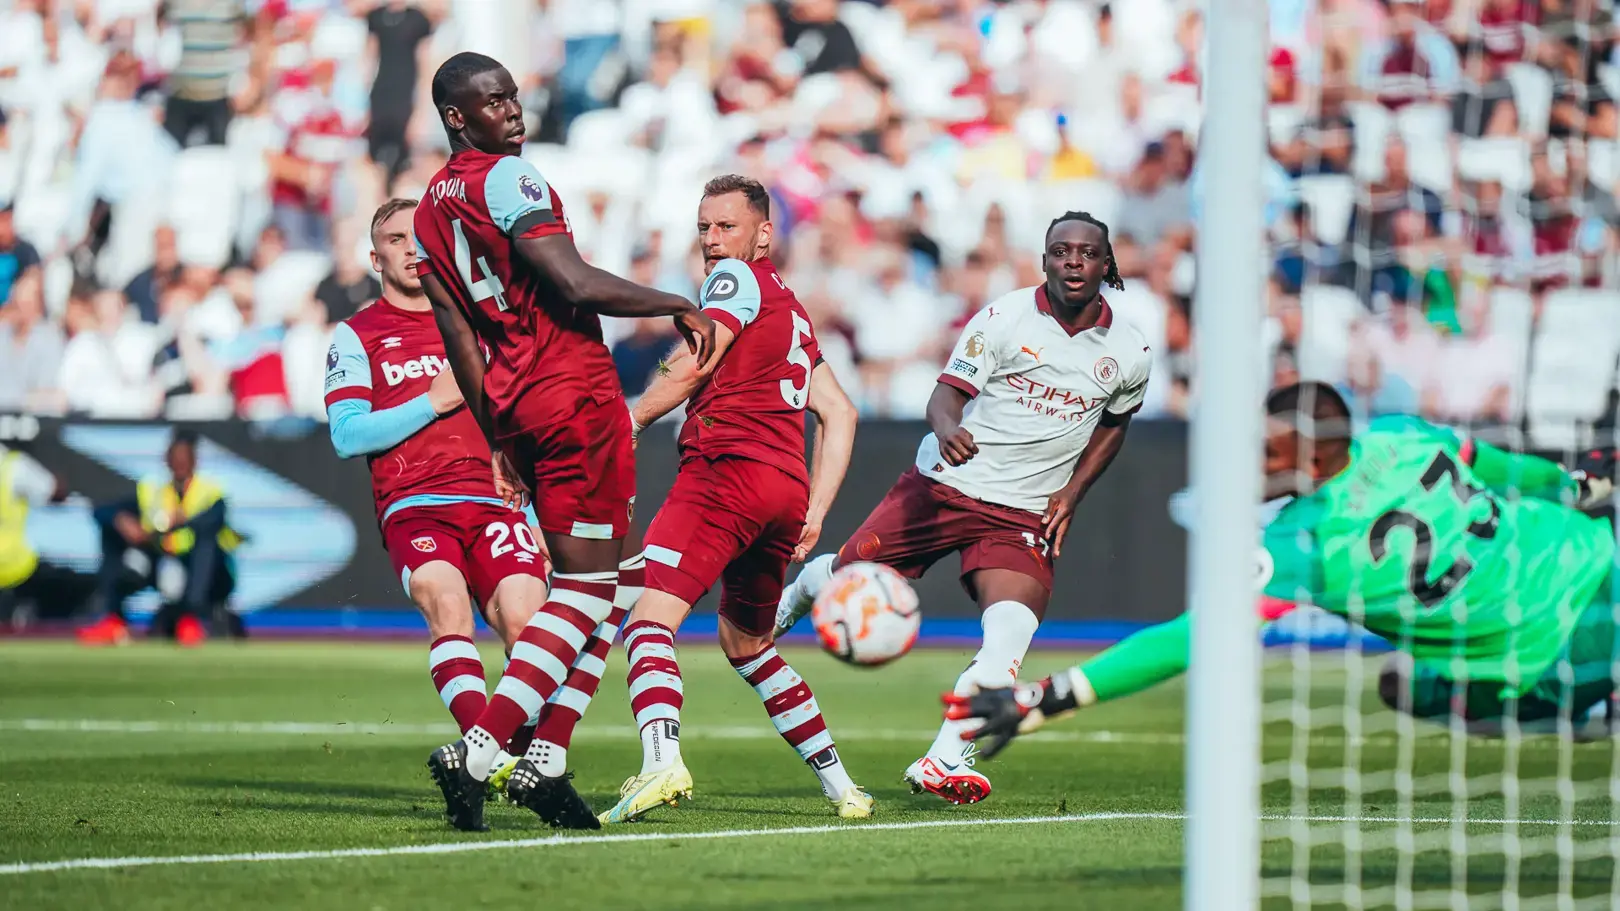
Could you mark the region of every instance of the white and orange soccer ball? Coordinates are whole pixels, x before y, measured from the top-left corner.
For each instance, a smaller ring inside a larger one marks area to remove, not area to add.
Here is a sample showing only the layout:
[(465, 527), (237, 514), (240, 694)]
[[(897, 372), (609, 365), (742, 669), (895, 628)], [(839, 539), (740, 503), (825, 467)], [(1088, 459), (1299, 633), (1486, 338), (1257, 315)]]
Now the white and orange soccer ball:
[(909, 583), (891, 568), (873, 563), (856, 563), (840, 568), (814, 602), (811, 618), (820, 643), (827, 652), (844, 662), (864, 666), (877, 666), (894, 660), (909, 652), (918, 637), (921, 620), (918, 597)]

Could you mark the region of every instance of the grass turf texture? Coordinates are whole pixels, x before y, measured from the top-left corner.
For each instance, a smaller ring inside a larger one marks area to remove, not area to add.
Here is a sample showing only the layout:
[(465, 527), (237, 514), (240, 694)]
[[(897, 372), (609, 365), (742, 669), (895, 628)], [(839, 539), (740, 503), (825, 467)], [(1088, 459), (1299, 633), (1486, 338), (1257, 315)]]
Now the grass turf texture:
[[(1091, 711), (980, 766), (996, 785), (990, 800), (967, 808), (908, 793), (899, 774), (928, 745), (938, 716), (937, 696), (967, 662), (968, 651), (921, 651), (875, 672), (847, 668), (810, 649), (785, 654), (813, 687), (851, 772), (879, 801), (876, 823), (931, 826), (867, 831), (833, 818), (810, 773), (771, 729), (759, 702), (711, 646), (682, 648), (686, 690), (682, 749), (697, 781), (697, 800), (603, 835), (638, 835), (634, 841), (570, 841), (449, 853), (0, 873), (0, 890), (11, 907), (446, 907), (541, 899), (560, 908), (985, 908), (1179, 908), (1182, 871), (1182, 689), (1174, 685)], [(440, 846), (550, 837), (530, 813), (492, 804), (488, 836), (449, 831), (423, 765), (429, 750), (454, 734), (426, 676), (424, 648), (389, 645), (216, 645), (188, 652), (157, 645), (95, 651), (54, 643), (0, 643), (0, 865), (78, 859)], [(601, 810), (641, 759), (625, 699), (622, 653), (615, 652), (603, 687), (570, 753), (581, 792)], [(1453, 748), (1445, 733), (1423, 729), (1413, 748), (1417, 776), (1447, 771)], [(1523, 863), (1520, 893), (1543, 896), (1560, 888), (1560, 866), (1550, 850)], [(1573, 778), (1606, 782), (1614, 747), (1600, 742), (1570, 749)], [(1446, 844), (1416, 856), (1417, 888), (1444, 889), (1455, 872)], [(1517, 756), (1522, 779), (1549, 779), (1558, 768), (1559, 748), (1538, 737)], [(1576, 895), (1604, 896), (1611, 887), (1611, 864), (1598, 859), (1568, 868)], [(1315, 768), (1343, 765), (1347, 739), (1333, 729), (1313, 731), (1309, 749)], [(1504, 865), (1498, 854), (1474, 857), (1466, 866), (1470, 890), (1500, 890)], [(1532, 788), (1517, 809), (1520, 819), (1557, 820), (1562, 806), (1555, 790)], [(1357, 748), (1365, 771), (1394, 769), (1397, 743), (1377, 734)], [(1496, 742), (1470, 741), (1467, 759), (1471, 777), (1500, 771), (1505, 751)], [(1328, 707), (1343, 698), (1345, 675), (1327, 668), (1311, 675), (1311, 704)], [(1377, 850), (1362, 858), (1363, 887), (1393, 882), (1397, 856)], [(1342, 847), (1310, 854), (1311, 881), (1329, 887), (1341, 877)], [(1306, 813), (1333, 816), (1346, 812), (1342, 790), (1313, 789)], [(1472, 820), (1501, 819), (1506, 810), (1499, 791), (1486, 791), (1466, 805)], [(1271, 841), (1263, 854), (1268, 876), (1287, 876), (1294, 854), (1288, 841)], [(1361, 815), (1388, 818), (1398, 811), (1394, 793), (1387, 790), (1363, 795)], [(1577, 800), (1572, 815), (1591, 824), (1610, 819), (1608, 798)], [(1291, 729), (1274, 724), (1265, 741), (1268, 762), (1288, 758)], [(1280, 663), (1267, 672), (1267, 700), (1288, 700), (1291, 673)], [(1286, 781), (1266, 786), (1267, 813), (1295, 813)], [(1413, 803), (1415, 818), (1449, 819), (1454, 805), (1444, 796)], [(1031, 673), (1058, 669), (1078, 656), (1042, 652), (1028, 662)], [(1610, 837), (1607, 824), (1572, 827), (1578, 845)], [(1392, 823), (1368, 821), (1358, 827), (1371, 838), (1391, 835)], [(1468, 828), (1484, 842), (1504, 827), (1483, 821)], [(1363, 707), (1380, 731), (1390, 726), (1368, 696)], [(1524, 837), (1551, 838), (1556, 827), (1526, 824)], [(739, 832), (806, 827), (819, 831), (775, 836)], [(1446, 828), (1428, 821), (1412, 826), (1421, 835)]]

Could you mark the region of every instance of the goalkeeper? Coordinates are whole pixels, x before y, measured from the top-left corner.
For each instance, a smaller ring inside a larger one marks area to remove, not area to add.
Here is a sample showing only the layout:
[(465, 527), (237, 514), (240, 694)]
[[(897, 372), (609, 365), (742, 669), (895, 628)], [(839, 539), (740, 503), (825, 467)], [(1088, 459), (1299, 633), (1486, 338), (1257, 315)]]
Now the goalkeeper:
[[(1294, 496), (1265, 528), (1260, 556), (1261, 618), (1272, 619), (1299, 603), (1309, 603), (1359, 624), (1401, 650), (1380, 674), (1379, 693), (1386, 705), (1419, 718), (1443, 720), (1458, 712), (1475, 732), (1495, 731), (1508, 716), (1526, 723), (1579, 718), (1615, 691), (1615, 632), (1611, 593), (1615, 538), (1611, 523), (1579, 512), (1607, 501), (1614, 456), (1593, 453), (1575, 472), (1538, 457), (1510, 453), (1413, 418), (1381, 418), (1352, 440), (1348, 407), (1336, 391), (1321, 383), (1303, 383), (1275, 389), (1268, 397), (1264, 468), (1267, 499)], [(982, 740), (986, 757), (1050, 719), (1093, 704), (1128, 696), (1183, 673), (1189, 664), (1189, 614), (1139, 632), (1077, 667), (1032, 684), (946, 697), (947, 717), (985, 722), (962, 736)]]

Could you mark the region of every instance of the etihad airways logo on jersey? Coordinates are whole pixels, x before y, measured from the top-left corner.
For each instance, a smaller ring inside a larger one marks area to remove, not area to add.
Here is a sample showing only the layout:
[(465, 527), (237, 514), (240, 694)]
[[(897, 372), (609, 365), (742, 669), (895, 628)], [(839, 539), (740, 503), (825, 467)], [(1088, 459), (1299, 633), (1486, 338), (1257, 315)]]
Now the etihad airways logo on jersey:
[(437, 182), (430, 186), (429, 193), (436, 204), (442, 201), (447, 196), (456, 198), (464, 202), (466, 201), (465, 182), (460, 178), (451, 177)]
[(1018, 404), (1042, 415), (1055, 417), (1067, 421), (1079, 421), (1086, 412), (1108, 400), (1106, 396), (1089, 397), (1035, 381), (1024, 375), (1010, 374), (1006, 378), (1009, 387), (1020, 393), (1016, 400)]
[(409, 379), (419, 379), (425, 377), (435, 377), (449, 369), (449, 363), (446, 358), (434, 355), (426, 355), (397, 365), (384, 360), (380, 364), (384, 379), (389, 386), (395, 386)]

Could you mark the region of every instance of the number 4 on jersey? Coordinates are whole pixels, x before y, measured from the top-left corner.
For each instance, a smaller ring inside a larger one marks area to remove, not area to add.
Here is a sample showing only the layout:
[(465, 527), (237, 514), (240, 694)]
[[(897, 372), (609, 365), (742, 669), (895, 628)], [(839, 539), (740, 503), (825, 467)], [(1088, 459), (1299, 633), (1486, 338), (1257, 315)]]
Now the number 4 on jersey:
[(509, 309), (504, 293), (505, 289), (499, 279), (489, 268), (486, 257), (480, 255), (476, 261), (485, 278), (475, 282), (472, 277), (472, 255), (460, 219), (452, 219), (451, 224), (454, 236), (454, 247), (455, 263), (459, 275), (476, 303), (493, 298), (499, 310), (504, 312)]

